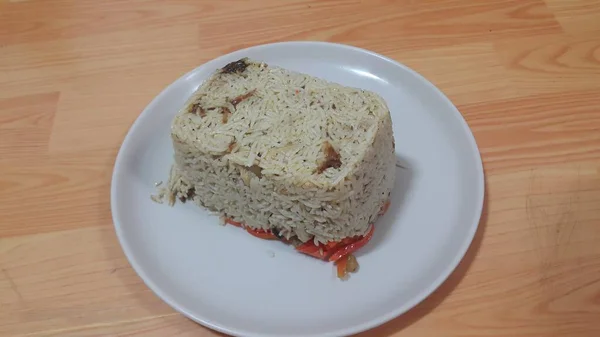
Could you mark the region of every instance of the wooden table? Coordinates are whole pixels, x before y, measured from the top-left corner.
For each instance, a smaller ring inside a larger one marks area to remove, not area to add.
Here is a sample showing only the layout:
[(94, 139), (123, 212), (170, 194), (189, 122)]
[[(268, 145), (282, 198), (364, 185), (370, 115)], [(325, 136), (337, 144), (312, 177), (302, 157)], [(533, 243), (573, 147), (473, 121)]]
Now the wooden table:
[(361, 336), (600, 336), (600, 0), (365, 0), (155, 1), (102, 1), (0, 0), (0, 336), (211, 336), (216, 334), (177, 314), (149, 291), (129, 266), (115, 238), (109, 204), (109, 184), (115, 156), (127, 130), (143, 108), (164, 87), (185, 72), (221, 54), (252, 45), (284, 40), (321, 40), (345, 43), (374, 50), (414, 68), (442, 89), (459, 108), (471, 126), (482, 152), (487, 179), (486, 204), (479, 231), (465, 259), (442, 287), (410, 312)]

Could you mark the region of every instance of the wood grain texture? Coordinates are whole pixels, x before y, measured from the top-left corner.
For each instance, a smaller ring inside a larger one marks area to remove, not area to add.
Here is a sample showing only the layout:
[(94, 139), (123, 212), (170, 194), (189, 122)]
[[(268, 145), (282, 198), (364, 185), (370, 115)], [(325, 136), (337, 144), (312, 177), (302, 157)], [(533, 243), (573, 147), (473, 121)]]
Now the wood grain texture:
[(44, 155), (48, 150), (48, 145), (51, 134), (51, 130), (58, 102), (59, 96), (58, 92), (44, 94), (21, 96), (4, 99), (0, 99), (0, 151), (3, 155), (1, 160), (6, 160), (10, 158), (18, 159), (23, 157)]
[(559, 0), (546, 0), (549, 7), (555, 15), (561, 25), (567, 33), (580, 34), (596, 33), (600, 31), (600, 21), (597, 19), (600, 14), (600, 3), (596, 0), (571, 0), (567, 1)]
[(423, 73), (452, 99), (470, 124), (481, 150), (487, 178), (486, 204), (478, 233), (463, 262), (434, 294), (403, 316), (359, 336), (564, 336), (587, 337), (600, 336), (600, 115), (600, 1), (594, 0), (375, 0), (369, 1), (311, 0), (201, 1), (187, 0), (77, 1), (55, 0), (0, 0), (0, 336), (218, 336), (182, 317), (151, 293), (129, 266), (120, 249), (112, 227), (109, 202), (110, 177), (116, 153), (124, 135), (141, 110), (167, 84), (194, 67), (224, 53), (256, 44), (287, 40), (322, 40), (351, 44), (385, 54)]

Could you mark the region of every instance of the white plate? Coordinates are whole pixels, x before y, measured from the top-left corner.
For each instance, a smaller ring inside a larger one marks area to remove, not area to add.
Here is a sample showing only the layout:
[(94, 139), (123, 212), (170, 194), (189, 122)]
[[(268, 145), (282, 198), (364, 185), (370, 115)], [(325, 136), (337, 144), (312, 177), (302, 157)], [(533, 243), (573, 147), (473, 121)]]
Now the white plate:
[[(435, 290), (449, 275), (464, 255), (477, 229), (484, 197), (484, 181), (481, 159), (474, 139), (466, 123), (452, 103), (428, 81), (407, 67), (375, 53), (349, 46), (316, 42), (289, 42), (258, 46), (225, 55), (196, 68), (170, 85), (149, 104), (131, 128), (118, 154), (112, 179), (111, 204), (116, 231), (124, 251), (132, 266), (148, 286), (162, 299), (184, 315), (204, 325), (227, 334), (249, 336), (339, 336), (359, 332), (381, 324), (407, 311)], [(405, 169), (398, 169), (389, 212), (377, 222), (374, 239), (357, 254), (361, 269), (347, 281), (337, 280), (333, 266), (298, 253), (284, 244), (257, 239), (232, 226), (219, 227), (217, 218), (190, 204), (177, 205), (173, 208), (152, 202), (150, 196), (155, 190), (154, 182), (166, 180), (173, 154), (169, 135), (171, 119), (194, 90), (216, 69), (243, 57), (249, 57), (347, 85), (375, 91), (385, 98), (392, 113), (397, 155)]]

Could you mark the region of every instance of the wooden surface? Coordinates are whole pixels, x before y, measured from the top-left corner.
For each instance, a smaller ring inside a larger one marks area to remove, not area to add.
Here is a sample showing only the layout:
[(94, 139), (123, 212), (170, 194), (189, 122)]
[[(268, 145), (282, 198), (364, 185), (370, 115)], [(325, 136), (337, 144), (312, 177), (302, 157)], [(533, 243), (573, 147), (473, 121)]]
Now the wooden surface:
[(151, 293), (129, 266), (117, 242), (112, 225), (109, 203), (110, 177), (116, 153), (130, 125), (148, 102), (166, 85), (194, 67), (224, 53), (256, 44), (288, 40), (321, 40), (345, 43), (370, 49), (400, 61), (426, 76), (449, 96), (467, 119), (480, 146), (487, 178), (487, 200), (479, 232), (464, 261), (441, 288), (409, 313), (360, 336), (600, 336), (600, 0), (359, 0), (151, 1), (102, 1), (0, 0), (0, 336), (211, 336), (216, 334), (183, 318)]

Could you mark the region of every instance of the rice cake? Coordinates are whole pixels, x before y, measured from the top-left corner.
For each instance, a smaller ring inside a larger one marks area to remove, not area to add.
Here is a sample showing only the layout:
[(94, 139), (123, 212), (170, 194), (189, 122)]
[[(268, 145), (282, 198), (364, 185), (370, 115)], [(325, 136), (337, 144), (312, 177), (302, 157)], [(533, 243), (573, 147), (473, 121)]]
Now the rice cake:
[(363, 235), (377, 218), (380, 210), (389, 199), (395, 176), (394, 141), (390, 113), (383, 99), (373, 92), (347, 87), (307, 75), (243, 58), (218, 70), (200, 86), (173, 120), (171, 133), (175, 155), (169, 186), (173, 198), (189, 200), (251, 228), (271, 231), (288, 239), (295, 237), (304, 243), (312, 239), (317, 244)]

